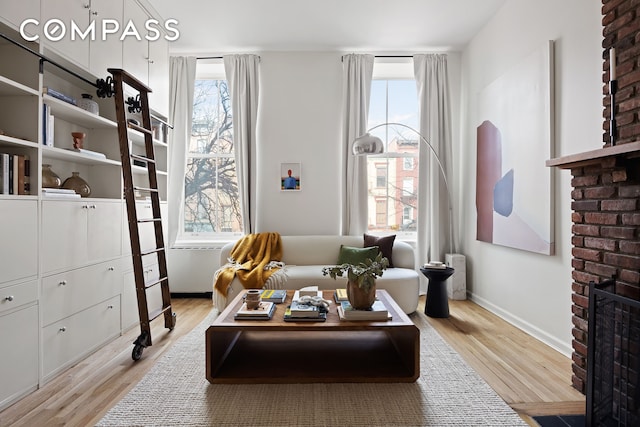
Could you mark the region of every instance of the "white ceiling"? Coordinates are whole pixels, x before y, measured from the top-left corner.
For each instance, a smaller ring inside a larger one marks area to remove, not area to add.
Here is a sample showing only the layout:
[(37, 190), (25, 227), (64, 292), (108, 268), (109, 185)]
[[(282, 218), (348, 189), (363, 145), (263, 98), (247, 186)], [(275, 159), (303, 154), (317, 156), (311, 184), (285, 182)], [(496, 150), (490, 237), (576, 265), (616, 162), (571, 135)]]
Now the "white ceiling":
[(506, 0), (178, 0), (147, 0), (166, 19), (173, 18), (179, 21), (180, 38), (169, 46), (172, 53), (207, 54), (270, 51), (345, 51), (349, 52), (396, 53), (419, 51), (461, 50), (496, 12)]

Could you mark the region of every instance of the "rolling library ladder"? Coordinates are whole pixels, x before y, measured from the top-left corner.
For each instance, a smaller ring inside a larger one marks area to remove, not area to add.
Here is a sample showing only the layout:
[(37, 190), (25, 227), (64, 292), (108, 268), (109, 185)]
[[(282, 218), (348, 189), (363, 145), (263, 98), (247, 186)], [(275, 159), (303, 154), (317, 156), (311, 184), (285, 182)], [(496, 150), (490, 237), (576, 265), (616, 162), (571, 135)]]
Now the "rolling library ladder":
[[(153, 135), (147, 94), (152, 91), (144, 84), (123, 69), (107, 69), (113, 76), (119, 141), (127, 211), (137, 299), (141, 333), (135, 341), (132, 356), (133, 360), (139, 360), (145, 347), (152, 345), (150, 322), (163, 314), (165, 327), (173, 331), (177, 317), (172, 309), (166, 262), (166, 255), (163, 234), (153, 141)], [(152, 222), (155, 233), (155, 247), (142, 250), (140, 239), (140, 224)], [(148, 194), (151, 200), (152, 218), (139, 218), (136, 209), (136, 193)], [(144, 134), (145, 155), (132, 154), (129, 140), (128, 129), (133, 129)], [(148, 283), (145, 280), (143, 259), (157, 255), (159, 277)], [(161, 287), (162, 307), (150, 313), (148, 306), (147, 290), (157, 285)], [(144, 165), (148, 173), (148, 188), (135, 186), (132, 171), (132, 161), (136, 161), (135, 166)], [(127, 111), (141, 113), (142, 121), (141, 126), (127, 119)], [(140, 94), (134, 98), (130, 97), (125, 101), (124, 88), (125, 84)]]

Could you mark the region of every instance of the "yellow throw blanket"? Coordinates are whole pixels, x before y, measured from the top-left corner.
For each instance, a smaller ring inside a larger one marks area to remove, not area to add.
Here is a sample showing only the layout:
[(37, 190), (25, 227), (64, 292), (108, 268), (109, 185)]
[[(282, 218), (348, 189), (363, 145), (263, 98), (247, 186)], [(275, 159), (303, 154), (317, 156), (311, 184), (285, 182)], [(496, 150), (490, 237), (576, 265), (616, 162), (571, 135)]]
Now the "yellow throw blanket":
[(236, 242), (231, 252), (229, 263), (219, 269), (216, 275), (214, 289), (226, 297), (231, 282), (237, 276), (245, 288), (263, 288), (269, 278), (279, 267), (278, 263), (282, 256), (282, 247), (279, 233), (272, 232), (270, 233), (259, 233), (246, 235)]

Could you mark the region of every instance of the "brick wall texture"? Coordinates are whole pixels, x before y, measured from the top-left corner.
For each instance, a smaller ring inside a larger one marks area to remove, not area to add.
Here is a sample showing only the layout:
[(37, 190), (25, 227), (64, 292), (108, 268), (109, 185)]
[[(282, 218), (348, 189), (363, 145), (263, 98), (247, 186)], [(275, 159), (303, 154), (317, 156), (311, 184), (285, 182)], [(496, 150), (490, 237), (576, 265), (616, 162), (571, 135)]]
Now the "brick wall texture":
[[(640, 301), (640, 152), (636, 158), (605, 158), (598, 164), (572, 168), (572, 254), (573, 374), (572, 381), (575, 388), (581, 392), (586, 393), (586, 373), (589, 281), (598, 283), (615, 276), (617, 281), (617, 293)], [(603, 42), (603, 146), (610, 146), (609, 125), (611, 104), (609, 93), (609, 48), (616, 47), (616, 70), (618, 86), (615, 99), (614, 111), (617, 124), (616, 145), (640, 141), (640, 0), (602, 0)]]

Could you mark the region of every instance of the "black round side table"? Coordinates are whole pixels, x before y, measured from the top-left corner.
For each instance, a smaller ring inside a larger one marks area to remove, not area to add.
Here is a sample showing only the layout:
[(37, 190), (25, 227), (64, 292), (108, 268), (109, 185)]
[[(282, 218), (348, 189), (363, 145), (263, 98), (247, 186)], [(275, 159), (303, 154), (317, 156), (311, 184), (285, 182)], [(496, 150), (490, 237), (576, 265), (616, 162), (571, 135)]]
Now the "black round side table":
[(452, 267), (438, 268), (421, 267), (420, 270), (429, 280), (425, 308), (425, 314), (430, 317), (441, 318), (445, 318), (449, 317), (449, 311), (448, 298), (446, 285), (446, 281), (455, 271)]

